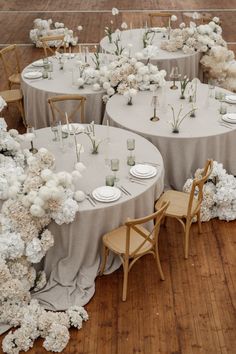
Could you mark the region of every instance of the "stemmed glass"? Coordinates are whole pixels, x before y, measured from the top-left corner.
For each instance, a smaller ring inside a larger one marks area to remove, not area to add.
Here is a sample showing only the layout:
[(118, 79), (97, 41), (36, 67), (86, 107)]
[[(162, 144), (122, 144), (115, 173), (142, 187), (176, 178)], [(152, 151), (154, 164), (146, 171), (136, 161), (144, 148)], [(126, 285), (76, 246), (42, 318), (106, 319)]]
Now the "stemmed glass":
[(132, 151), (134, 151), (135, 147), (135, 139), (130, 138), (128, 139), (127, 140), (127, 148), (130, 152), (130, 154), (127, 158), (127, 163), (130, 167), (131, 166), (135, 165), (135, 156), (133, 156)]
[(34, 127), (30, 126), (27, 126), (27, 132), (28, 134), (32, 134), (32, 138), (30, 142), (31, 144), (31, 148), (28, 150), (34, 154), (38, 152), (39, 151), (35, 148), (34, 148), (33, 144), (33, 140), (35, 136), (35, 132)]
[(152, 106), (154, 111), (153, 116), (149, 119), (152, 121), (156, 121), (160, 120), (158, 116), (156, 114), (157, 106), (158, 108), (159, 104), (157, 93), (156, 95), (155, 92), (152, 98), (151, 105)]
[(118, 179), (116, 174), (117, 172), (118, 170), (119, 172), (119, 159), (111, 159), (111, 171), (115, 172), (114, 173), (114, 181), (117, 182), (120, 180)]
[(55, 121), (51, 123), (51, 130), (54, 134), (53, 142), (54, 141), (59, 141), (58, 130), (58, 122), (55, 122)]
[(178, 86), (176, 84), (176, 80), (178, 80), (180, 76), (178, 67), (172, 67), (170, 75), (170, 79), (174, 80), (173, 81), (173, 85), (169, 88), (173, 90), (179, 89), (178, 88)]

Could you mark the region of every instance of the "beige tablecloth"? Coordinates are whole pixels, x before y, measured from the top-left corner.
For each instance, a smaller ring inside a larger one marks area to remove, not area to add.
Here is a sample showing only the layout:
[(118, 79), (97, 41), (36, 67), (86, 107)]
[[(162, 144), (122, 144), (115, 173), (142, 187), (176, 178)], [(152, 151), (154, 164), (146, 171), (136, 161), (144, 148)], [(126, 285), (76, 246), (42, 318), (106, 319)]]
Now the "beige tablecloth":
[[(142, 137), (127, 131), (110, 127), (109, 134), (111, 142), (108, 147), (105, 142), (101, 145), (99, 155), (90, 154), (90, 143), (88, 137), (84, 135), (79, 135), (77, 140), (85, 146), (85, 152), (82, 156), (82, 160), (88, 169), (83, 173), (83, 177), (79, 183), (78, 188), (88, 193), (96, 187), (104, 185), (106, 175), (111, 174), (110, 168), (105, 165), (105, 159), (115, 157), (120, 158), (120, 169), (117, 175), (120, 179), (119, 184), (124, 186), (130, 191), (131, 196), (123, 195), (118, 201), (111, 203), (97, 203), (96, 207), (91, 206), (87, 199), (79, 204), (79, 211), (75, 219), (71, 224), (59, 226), (53, 222), (49, 227), (55, 237), (55, 244), (48, 252), (45, 258), (43, 267), (48, 275), (48, 282), (45, 288), (34, 296), (48, 309), (57, 310), (63, 310), (74, 304), (83, 305), (89, 301), (95, 292), (95, 280), (100, 266), (101, 258), (102, 235), (110, 230), (119, 226), (129, 217), (141, 217), (153, 212), (154, 201), (159, 197), (163, 190), (164, 184), (164, 171), (162, 158), (156, 147)], [(131, 183), (128, 178), (129, 169), (126, 163), (128, 152), (126, 146), (126, 140), (131, 137), (135, 138), (136, 144), (135, 154), (137, 160), (155, 162), (159, 164), (157, 175), (153, 178), (145, 180), (145, 185)], [(52, 141), (52, 136), (50, 128), (38, 130), (34, 145), (38, 147), (45, 146), (56, 155), (56, 170), (72, 171), (75, 160), (74, 148), (68, 146), (64, 153), (60, 151), (58, 144)], [(111, 254), (106, 271), (108, 274), (120, 266), (120, 259)], [(107, 136), (107, 127), (96, 126), (96, 135), (103, 139)]]
[[(31, 65), (24, 69), (22, 75), (22, 84), (21, 82), (24, 98), (24, 104), (26, 119), (27, 123), (37, 129), (50, 126), (51, 114), (47, 100), (51, 96), (63, 94), (77, 94), (86, 97), (85, 112), (85, 123), (89, 123), (93, 120), (96, 124), (100, 124), (104, 113), (104, 105), (102, 99), (105, 90), (94, 91), (91, 85), (85, 85), (83, 89), (78, 89), (77, 85), (73, 84), (72, 70), (76, 65), (76, 61), (83, 59), (81, 54), (81, 57), (76, 56), (67, 60), (64, 66), (64, 70), (59, 70), (59, 64), (57, 59), (50, 58), (53, 64), (52, 80), (44, 79), (35, 79), (31, 80), (24, 77), (24, 72), (37, 70), (42, 71), (42, 68), (37, 68)], [(73, 104), (70, 100), (62, 106), (62, 110), (70, 112), (73, 108)], [(91, 54), (89, 57), (89, 63), (92, 64)], [(74, 121), (79, 121), (79, 117), (75, 117)]]
[[(135, 132), (143, 136), (153, 143), (160, 151), (164, 160), (165, 172), (165, 187), (181, 190), (187, 178), (191, 177), (196, 169), (204, 165), (207, 158), (212, 158), (222, 163), (229, 173), (236, 174), (236, 160), (234, 154), (236, 150), (236, 124), (231, 128), (224, 127), (219, 124), (220, 115), (218, 110), (220, 106), (220, 102), (214, 99), (208, 97), (208, 86), (204, 84), (200, 84), (197, 91), (197, 105), (196, 118), (187, 118), (181, 123), (179, 135), (171, 132), (171, 126), (169, 122), (172, 118), (171, 108), (166, 104), (172, 104), (177, 113), (182, 103), (183, 105), (183, 114), (188, 112), (192, 108), (187, 99), (183, 100), (179, 100), (180, 90), (173, 91), (169, 89), (170, 84), (169, 82), (163, 94), (160, 89), (159, 94), (160, 106), (157, 111), (160, 121), (156, 122), (149, 121), (153, 114), (153, 109), (151, 106), (152, 92), (140, 92), (135, 96), (133, 106), (128, 106), (125, 102), (124, 96), (116, 95), (111, 98), (107, 104), (104, 120), (110, 119), (110, 124), (115, 126), (122, 127)], [(236, 105), (228, 105), (228, 111), (236, 112)], [(226, 92), (224, 89), (219, 90)]]
[[(179, 50), (175, 52), (169, 52), (160, 48), (160, 42), (167, 39), (162, 37), (162, 33), (156, 33), (152, 45), (158, 47), (158, 53), (154, 56), (150, 58), (150, 62), (158, 66), (159, 69), (165, 69), (167, 72), (167, 77), (168, 79), (172, 67), (178, 66), (180, 74), (183, 76), (186, 75), (191, 79), (198, 77), (202, 80), (202, 74), (199, 69), (199, 65), (201, 54), (197, 52), (193, 54), (184, 54), (182, 50)], [(124, 47), (126, 51), (130, 53), (132, 57), (138, 52), (142, 52), (143, 48), (143, 43), (142, 39), (143, 37), (144, 29), (132, 29), (132, 30), (121, 31), (121, 39), (120, 46)], [(114, 53), (115, 47), (113, 43), (111, 45), (109, 42), (108, 37), (104, 37), (100, 43), (101, 48), (106, 51), (110, 53)], [(113, 40), (117, 37), (116, 33), (113, 34)], [(129, 44), (131, 44), (133, 48), (129, 48)], [(146, 62), (147, 58), (143, 61)]]

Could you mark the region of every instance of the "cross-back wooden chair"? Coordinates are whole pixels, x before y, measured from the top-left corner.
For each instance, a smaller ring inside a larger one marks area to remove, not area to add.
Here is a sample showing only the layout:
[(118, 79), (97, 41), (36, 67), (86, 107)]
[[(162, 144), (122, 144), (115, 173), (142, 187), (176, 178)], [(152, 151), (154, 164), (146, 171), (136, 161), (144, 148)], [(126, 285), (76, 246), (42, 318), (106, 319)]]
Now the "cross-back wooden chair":
[(21, 72), (19, 58), (17, 51), (16, 45), (14, 44), (15, 45), (11, 45), (4, 48), (0, 51), (0, 55), (5, 73), (8, 80), (8, 88), (11, 89), (13, 85), (20, 85), (20, 74)]
[(24, 113), (23, 98), (22, 91), (19, 89), (11, 89), (13, 90), (0, 91), (0, 94), (7, 104), (8, 105), (14, 103), (16, 103), (18, 109), (21, 115), (23, 122), (26, 128), (25, 114)]
[[(65, 36), (64, 34), (62, 35), (44, 36), (40, 38), (40, 40), (42, 43), (43, 48), (45, 57), (46, 57), (50, 56), (48, 55), (49, 53), (53, 55), (61, 48), (63, 47), (63, 51), (66, 52), (66, 47)], [(49, 46), (50, 42), (55, 42), (56, 46), (52, 47)]]
[[(65, 123), (65, 111), (64, 111), (59, 107), (60, 103), (68, 101), (78, 101), (78, 103), (71, 113), (68, 113), (68, 121), (73, 123), (73, 119), (76, 114), (80, 111), (80, 122), (84, 124), (84, 113), (85, 107), (86, 97), (74, 94), (69, 94), (71, 95), (61, 95), (55, 96), (48, 98), (48, 102), (50, 106), (53, 120), (53, 122), (60, 120)], [(57, 119), (58, 116), (61, 119)]]
[[(212, 171), (213, 165), (213, 160), (207, 160), (202, 174), (202, 178), (198, 179), (196, 177), (193, 181), (192, 186), (190, 193), (186, 193), (178, 191), (170, 190), (166, 191), (155, 204), (155, 208), (158, 209), (163, 202), (168, 202), (169, 200), (170, 204), (166, 211), (166, 217), (171, 217), (177, 219), (181, 224), (183, 228), (185, 236), (185, 245), (184, 250), (185, 259), (189, 258), (188, 257), (189, 249), (189, 235), (191, 226), (193, 221), (195, 217), (197, 217), (199, 233), (203, 232), (201, 228), (200, 211), (201, 205), (203, 198), (203, 188), (204, 184), (207, 180)], [(198, 193), (198, 197), (194, 199), (195, 193)]]
[[(108, 233), (103, 236), (103, 257), (100, 270), (100, 274), (103, 274), (105, 267), (108, 254), (110, 250), (118, 255), (122, 262), (124, 275), (123, 278), (123, 287), (122, 300), (126, 301), (127, 296), (128, 274), (132, 267), (138, 259), (147, 254), (151, 254), (154, 256), (161, 279), (164, 280), (164, 276), (160, 262), (158, 246), (158, 238), (161, 221), (170, 202), (165, 202), (158, 211), (148, 216), (137, 219), (128, 219), (124, 225)], [(141, 225), (154, 220), (154, 226), (151, 232)]]
[(169, 21), (172, 15), (171, 13), (163, 12), (157, 12), (153, 13), (150, 13), (148, 14), (149, 18), (150, 27), (155, 27), (154, 20), (158, 18), (162, 18), (163, 20), (163, 18), (168, 20), (168, 25), (169, 23)]

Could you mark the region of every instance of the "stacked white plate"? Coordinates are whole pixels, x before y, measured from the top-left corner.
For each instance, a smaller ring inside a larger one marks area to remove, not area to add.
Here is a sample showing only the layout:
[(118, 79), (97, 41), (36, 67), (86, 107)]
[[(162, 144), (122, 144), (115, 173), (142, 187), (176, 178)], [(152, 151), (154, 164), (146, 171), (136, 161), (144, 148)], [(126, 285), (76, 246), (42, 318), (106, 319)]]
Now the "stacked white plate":
[(119, 199), (121, 195), (121, 191), (118, 188), (114, 187), (107, 186), (103, 186), (95, 189), (92, 193), (92, 194), (94, 198), (95, 199), (102, 202), (113, 202)]
[(233, 103), (236, 104), (236, 95), (226, 95), (225, 97), (225, 101), (229, 103)]
[[(84, 128), (82, 124), (76, 123), (70, 123), (69, 126), (69, 132), (70, 134), (74, 134), (74, 133), (78, 134), (84, 131)], [(67, 125), (63, 125), (62, 127), (62, 131), (66, 133), (68, 133), (68, 127)]]
[(31, 71), (33, 72), (28, 72), (24, 73), (24, 77), (28, 79), (34, 79), (41, 78), (42, 76), (42, 72), (38, 71)]
[(32, 66), (39, 67), (43, 67), (44, 65), (43, 59), (39, 59), (41, 60), (38, 60), (32, 63)]
[(222, 116), (222, 120), (224, 120), (226, 122), (236, 124), (236, 113), (228, 113), (223, 115)]
[(157, 169), (153, 166), (144, 164), (138, 164), (130, 168), (130, 174), (134, 176), (135, 177), (144, 179), (146, 178), (150, 178), (154, 177), (157, 173)]

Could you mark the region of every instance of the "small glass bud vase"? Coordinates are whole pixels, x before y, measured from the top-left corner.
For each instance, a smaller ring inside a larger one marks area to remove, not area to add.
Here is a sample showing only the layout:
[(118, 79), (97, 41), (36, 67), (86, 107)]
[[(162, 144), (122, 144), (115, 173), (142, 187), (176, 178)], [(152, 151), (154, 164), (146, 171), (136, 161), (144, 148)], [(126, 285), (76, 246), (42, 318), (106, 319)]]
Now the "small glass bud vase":
[(172, 129), (172, 133), (177, 134), (179, 133), (179, 127), (173, 127)]
[(193, 96), (190, 95), (189, 98), (189, 103), (192, 103), (193, 101)]
[(131, 105), (129, 106), (133, 105), (133, 101), (132, 97), (129, 97), (127, 101), (127, 105)]
[(192, 118), (195, 118), (196, 116), (195, 110), (193, 109), (190, 114), (191, 119)]
[(185, 95), (184, 92), (181, 92), (180, 99), (185, 99)]

